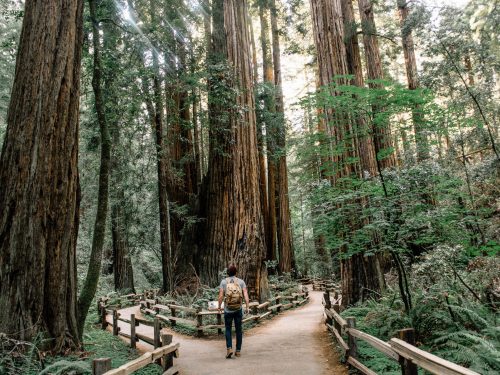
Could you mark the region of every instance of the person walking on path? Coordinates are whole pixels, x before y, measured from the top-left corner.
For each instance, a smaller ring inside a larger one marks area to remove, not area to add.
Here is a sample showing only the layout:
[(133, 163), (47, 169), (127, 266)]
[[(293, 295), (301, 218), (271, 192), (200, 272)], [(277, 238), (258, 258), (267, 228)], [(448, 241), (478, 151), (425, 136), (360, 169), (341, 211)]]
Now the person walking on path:
[(246, 313), (249, 313), (249, 300), (247, 288), (244, 280), (236, 277), (237, 270), (236, 266), (233, 264), (227, 268), (228, 277), (222, 280), (219, 288), (218, 305), (219, 312), (221, 312), (223, 299), (224, 301), (224, 314), (225, 328), (226, 346), (227, 350), (226, 354), (226, 358), (230, 359), (233, 353), (232, 348), (232, 323), (234, 319), (236, 335), (236, 349), (235, 356), (238, 357), (241, 355), (242, 339), (242, 326), (243, 310), (242, 308), (243, 296), (246, 304)]

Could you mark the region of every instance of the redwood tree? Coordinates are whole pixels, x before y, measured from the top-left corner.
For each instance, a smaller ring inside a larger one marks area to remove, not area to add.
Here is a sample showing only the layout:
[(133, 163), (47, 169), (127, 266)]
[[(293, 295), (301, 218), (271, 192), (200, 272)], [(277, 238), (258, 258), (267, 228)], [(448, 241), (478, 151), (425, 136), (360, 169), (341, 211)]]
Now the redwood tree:
[[(411, 90), (416, 90), (419, 86), (417, 72), (417, 68), (415, 52), (411, 26), (407, 22), (409, 14), (408, 1), (406, 0), (397, 0), (398, 11), (401, 28), (402, 44), (404, 55), (406, 72), (408, 87)], [(417, 159), (421, 161), (429, 158), (429, 147), (428, 138), (425, 129), (423, 129), (424, 122), (423, 115), (420, 109), (416, 104), (412, 110), (412, 117), (414, 129), (417, 152)]]
[(276, 224), (279, 259), (279, 272), (291, 272), (294, 263), (294, 257), (292, 241), (291, 222), (289, 205), (288, 186), (288, 172), (286, 158), (286, 132), (284, 110), (284, 103), (282, 86), (281, 63), (281, 55), (276, 0), (270, 0), (271, 4), (271, 23), (273, 54), (274, 85), (276, 101), (276, 105), (275, 142), (276, 146), (275, 153), (272, 157), (275, 161), (276, 165), (276, 190), (275, 194), (276, 202)]
[(79, 211), (78, 172), (77, 168), (81, 49), (83, 36), (82, 27), (83, 0), (26, 0), (17, 60), (15, 78), (8, 112), (7, 129), (0, 162), (0, 331), (17, 339), (30, 340), (40, 332), (52, 339), (46, 345), (55, 352), (68, 347), (74, 348), (80, 345), (77, 324), (76, 266), (75, 253)]
[[(335, 78), (335, 76), (344, 76), (350, 73), (349, 66), (351, 66), (351, 71), (355, 73), (352, 56), (348, 56), (347, 47), (355, 51), (348, 38), (348, 44), (343, 44), (346, 40), (343, 19), (342, 4), (341, 0), (311, 0), (314, 38), (317, 52), (320, 86), (327, 86), (336, 80), (343, 85), (347, 83), (345, 78)], [(335, 111), (331, 108), (325, 108), (325, 116), (328, 122), (326, 131), (329, 131), (336, 154), (333, 158), (334, 164), (333, 179), (331, 180), (334, 185), (338, 185), (338, 178), (345, 177), (361, 177), (359, 165), (351, 160), (356, 160), (359, 155), (361, 148), (353, 130), (354, 119), (341, 111)], [(377, 257), (367, 257), (361, 252), (341, 260), (341, 273), (343, 304), (349, 305), (363, 298), (364, 291), (368, 289), (377, 292), (383, 287), (383, 280), (379, 263)], [(349, 220), (354, 232), (360, 225), (358, 218), (353, 215)], [(334, 88), (330, 90), (331, 95), (340, 95)], [(341, 250), (344, 254), (348, 249), (343, 245)]]
[(212, 9), (213, 27), (209, 74), (210, 147), (206, 203), (206, 246), (200, 265), (202, 270), (201, 275), (207, 282), (213, 284), (218, 282), (218, 271), (224, 270), (228, 263), (233, 262), (238, 266), (240, 276), (246, 280), (252, 297), (258, 298), (267, 294), (267, 273), (263, 262), (266, 254), (263, 221), (260, 202), (258, 154), (250, 40), (248, 29), (247, 4), (246, 0), (214, 0)]

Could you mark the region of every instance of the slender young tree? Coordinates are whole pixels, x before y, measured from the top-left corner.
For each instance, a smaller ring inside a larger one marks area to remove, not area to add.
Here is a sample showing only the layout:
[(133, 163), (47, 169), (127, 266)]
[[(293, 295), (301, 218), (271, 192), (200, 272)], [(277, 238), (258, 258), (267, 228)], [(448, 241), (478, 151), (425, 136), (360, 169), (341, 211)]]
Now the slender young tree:
[(82, 24), (83, 0), (26, 0), (16, 65), (16, 70), (7, 119), (8, 124), (0, 160), (0, 307), (0, 331), (14, 338), (31, 341), (40, 332), (51, 339), (45, 342), (47, 348), (56, 352), (78, 347), (80, 343), (77, 325), (77, 286), (75, 253), (79, 214), (78, 170), (78, 138), (81, 50), (83, 38)]
[(100, 33), (101, 31), (97, 15), (97, 4), (95, 0), (89, 0), (89, 8), (92, 25), (93, 69), (92, 85), (94, 94), (94, 102), (100, 131), (101, 149), (98, 189), (98, 198), (91, 252), (86, 278), (79, 296), (78, 303), (78, 319), (79, 331), (82, 335), (86, 317), (96, 291), (99, 278), (101, 271), (102, 257), (108, 211), (110, 166), (111, 160), (111, 142), (108, 123), (106, 113), (106, 106), (103, 91), (102, 73), (104, 68), (102, 62), (102, 50)]
[(214, 0), (212, 10), (213, 29), (209, 73), (210, 151), (207, 192), (206, 248), (201, 260), (202, 278), (212, 284), (218, 282), (218, 272), (223, 270), (230, 261), (238, 265), (239, 273), (247, 282), (251, 297), (258, 298), (267, 294), (267, 273), (263, 262), (265, 258), (265, 243), (263, 222), (260, 202), (258, 154), (250, 40), (248, 28), (247, 4), (245, 0)]

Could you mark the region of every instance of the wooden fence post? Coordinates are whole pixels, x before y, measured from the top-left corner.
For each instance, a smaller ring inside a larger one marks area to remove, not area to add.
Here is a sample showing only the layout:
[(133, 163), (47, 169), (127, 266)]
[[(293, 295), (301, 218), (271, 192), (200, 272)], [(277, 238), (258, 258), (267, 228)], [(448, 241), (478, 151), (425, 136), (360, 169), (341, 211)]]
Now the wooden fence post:
[[(357, 344), (357, 339), (353, 336), (347, 330), (348, 336), (348, 346), (349, 348), (348, 353), (348, 357), (351, 357), (356, 359), (358, 355)], [(347, 317), (346, 320), (349, 328), (355, 328), (356, 326), (355, 318), (353, 317)]]
[(92, 365), (92, 375), (102, 375), (107, 372), (111, 370), (111, 358), (98, 358), (93, 360)]
[[(218, 313), (217, 316), (217, 325), (222, 325), (222, 313)], [(222, 334), (222, 328), (218, 328), (218, 334)]]
[[(278, 304), (279, 306), (281, 299), (281, 297), (277, 296), (275, 301), (277, 306)], [(281, 307), (279, 307), (276, 309), (277, 313), (281, 312)]]
[(106, 308), (104, 304), (101, 304), (101, 308), (100, 312), (101, 316), (101, 329), (105, 330), (106, 329), (108, 324), (106, 318), (107, 314), (106, 313)]
[(197, 333), (198, 337), (204, 336), (203, 335), (203, 327), (202, 329), (203, 323), (203, 316), (204, 315), (200, 314), (202, 310), (199, 306), (197, 309)]
[(251, 306), (251, 314), (253, 315), (257, 315), (257, 304), (256, 306), (255, 304)]
[[(174, 353), (170, 353), (168, 354), (163, 356), (162, 359), (162, 365), (163, 371), (165, 371), (172, 367), (173, 367), (173, 359)], [(170, 334), (161, 334), (161, 340), (162, 346), (166, 346), (171, 344), (173, 336)]]
[(115, 308), (113, 311), (113, 335), (117, 336), (119, 332), (118, 321), (118, 312)]
[[(340, 324), (334, 318), (333, 323), (335, 328), (340, 335), (342, 335), (342, 328)], [(333, 309), (336, 313), (340, 313), (340, 306), (339, 304), (335, 304), (334, 306), (333, 304)]]
[[(404, 358), (400, 355), (400, 362), (402, 373), (404, 375), (418, 375), (418, 368), (411, 360)], [(413, 328), (406, 328), (408, 329), (398, 330), (398, 337), (402, 340), (412, 345), (415, 345), (415, 333)]]
[(136, 336), (136, 325), (135, 314), (131, 314), (130, 317), (130, 342), (131, 348), (136, 348), (136, 343), (137, 339)]
[(329, 309), (331, 308), (330, 293), (328, 290), (326, 290), (323, 295), (325, 306), (325, 308)]
[(154, 320), (154, 338), (153, 336), (154, 343), (154, 347), (155, 349), (161, 346), (161, 340), (160, 335), (161, 325), (160, 321), (158, 317), (155, 317)]
[[(176, 317), (176, 312), (175, 308), (171, 308), (170, 306), (171, 314), (171, 316), (174, 317)], [(172, 326), (176, 325), (176, 321), (174, 320), (170, 320), (170, 322)]]

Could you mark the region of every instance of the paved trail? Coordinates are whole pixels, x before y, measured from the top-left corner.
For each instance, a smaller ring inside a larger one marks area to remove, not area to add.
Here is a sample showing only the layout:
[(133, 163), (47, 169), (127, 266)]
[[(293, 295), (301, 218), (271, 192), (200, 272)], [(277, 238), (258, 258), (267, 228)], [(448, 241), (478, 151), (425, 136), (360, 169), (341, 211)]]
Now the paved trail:
[[(196, 338), (179, 334), (173, 331), (173, 342), (180, 342), (180, 357), (174, 360), (175, 365), (179, 367), (182, 375), (268, 375), (273, 374), (302, 375), (343, 375), (348, 374), (346, 367), (340, 364), (323, 320), (322, 292), (309, 292), (310, 298), (309, 303), (296, 309), (287, 311), (271, 320), (262, 322), (256, 327), (244, 333), (242, 353), (240, 358), (225, 359), (225, 343), (223, 335), (218, 337)], [(120, 310), (122, 317), (128, 318), (131, 313), (141, 316), (138, 306)], [(137, 328), (137, 332), (153, 336), (152, 328), (140, 324)], [(137, 348), (144, 351), (152, 350), (151, 346), (141, 341)], [(121, 321), (120, 326), (123, 332), (129, 333), (129, 325)]]

